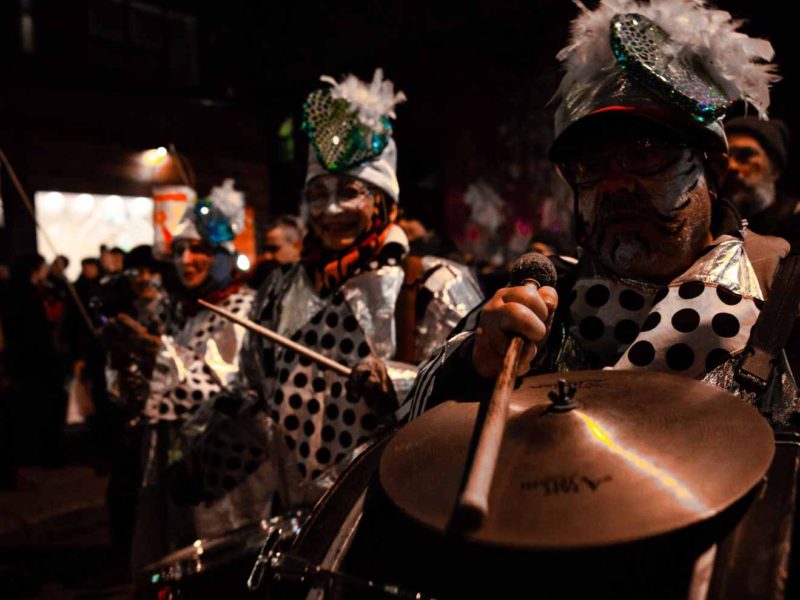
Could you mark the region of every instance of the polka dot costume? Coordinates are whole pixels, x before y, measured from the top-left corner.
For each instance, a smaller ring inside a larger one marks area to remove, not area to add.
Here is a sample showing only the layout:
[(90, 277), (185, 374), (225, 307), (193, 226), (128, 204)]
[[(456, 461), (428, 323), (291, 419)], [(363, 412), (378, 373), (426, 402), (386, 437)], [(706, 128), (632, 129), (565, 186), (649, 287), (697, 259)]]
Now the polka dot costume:
[[(379, 417), (373, 406), (349, 394), (347, 378), (331, 370), (322, 368), (310, 360), (288, 349), (276, 349), (276, 370), (278, 385), (271, 402), (270, 414), (279, 425), (284, 441), (294, 456), (300, 477), (312, 479), (340, 460), (356, 446), (367, 440), (375, 431), (379, 423)], [(335, 292), (329, 303), (315, 314), (308, 323), (293, 333), (292, 339), (313, 348), (336, 361), (353, 367), (373, 352), (351, 309), (340, 292)]]
[(248, 430), (248, 436), (244, 438), (242, 429), (227, 421), (214, 431), (204, 443), (202, 453), (203, 489), (206, 500), (221, 498), (236, 487), (250, 475), (259, 469), (267, 454), (268, 439), (266, 434), (267, 426), (255, 427)]
[[(203, 310), (187, 320), (186, 324), (174, 338), (166, 338), (159, 353), (154, 371), (151, 392), (144, 410), (145, 416), (152, 422), (160, 420), (182, 420), (195, 413), (199, 405), (221, 390), (223, 385), (230, 382), (238, 370), (239, 351), (245, 333), (243, 328), (208, 310)], [(248, 316), (255, 294), (251, 289), (242, 288), (221, 301), (218, 305), (240, 316)]]
[(720, 286), (714, 286), (697, 281), (687, 281), (678, 286), (670, 286), (657, 295), (653, 309), (644, 321), (639, 334), (615, 368), (626, 369), (643, 369), (672, 372), (695, 378), (715, 368), (743, 349), (746, 344), (760, 311), (754, 300), (740, 296)]
[[(717, 246), (671, 284), (661, 287), (633, 287), (627, 283), (596, 276), (577, 279), (570, 298), (570, 335), (585, 355), (598, 367), (604, 366), (619, 369), (643, 369), (673, 373), (698, 379), (744, 349), (760, 312), (756, 299), (730, 290), (754, 290), (749, 281), (752, 268), (739, 240)], [(747, 280), (743, 286), (741, 278)]]
[(569, 298), (570, 305), (571, 335), (578, 340), (583, 351), (605, 365), (613, 364), (637, 337), (641, 327), (652, 306), (658, 288), (635, 287), (600, 277), (577, 280)]

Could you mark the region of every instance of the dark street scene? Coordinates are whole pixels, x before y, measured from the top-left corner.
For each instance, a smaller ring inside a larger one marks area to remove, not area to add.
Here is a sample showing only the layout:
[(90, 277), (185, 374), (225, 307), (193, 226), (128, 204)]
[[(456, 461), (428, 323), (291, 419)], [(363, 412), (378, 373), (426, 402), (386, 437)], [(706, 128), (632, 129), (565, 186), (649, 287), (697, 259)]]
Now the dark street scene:
[(0, 90), (0, 598), (85, 600), (526, 598), (545, 599), (763, 600), (800, 598), (800, 170), (796, 171), (800, 69), (794, 19), (784, 3), (731, 0), (476, 0), (461, 3), (360, 0), (343, 3), (232, 0), (219, 4), (175, 0), (9, 0), (0, 7), (4, 84)]

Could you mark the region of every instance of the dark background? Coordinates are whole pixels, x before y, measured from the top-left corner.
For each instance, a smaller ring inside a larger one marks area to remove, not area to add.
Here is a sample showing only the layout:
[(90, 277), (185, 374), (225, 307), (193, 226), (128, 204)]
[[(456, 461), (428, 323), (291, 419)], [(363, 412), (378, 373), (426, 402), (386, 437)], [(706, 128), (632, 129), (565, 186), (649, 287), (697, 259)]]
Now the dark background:
[[(367, 80), (378, 65), (409, 98), (399, 109), (396, 127), (403, 206), (438, 228), (446, 227), (445, 199), (482, 174), (503, 194), (512, 189), (533, 206), (550, 179), (545, 154), (551, 140), (551, 110), (546, 105), (560, 78), (555, 54), (566, 42), (569, 21), (579, 10), (568, 0), (480, 0), (425, 4), (400, 0), (337, 2), (231, 0), (210, 4), (180, 0), (7, 0), (0, 9), (0, 42), (4, 82), (0, 90), (0, 142), (29, 191), (46, 190), (149, 195), (153, 182), (137, 177), (133, 156), (144, 149), (174, 143), (192, 162), (200, 195), (227, 176), (233, 176), (257, 211), (260, 225), (268, 214), (297, 210), (306, 157), (306, 142), (300, 127), (302, 102), (323, 73), (337, 77), (351, 72)], [(799, 121), (793, 112), (798, 64), (793, 51), (795, 28), (782, 3), (735, 0), (716, 4), (737, 17), (747, 17), (746, 33), (771, 39), (783, 79), (775, 88), (770, 114), (785, 119), (794, 131)], [(7, 224), (0, 231), (0, 263), (35, 246), (33, 227), (3, 173), (2, 188)], [(785, 181), (791, 192), (800, 187), (800, 177), (791, 166)]]

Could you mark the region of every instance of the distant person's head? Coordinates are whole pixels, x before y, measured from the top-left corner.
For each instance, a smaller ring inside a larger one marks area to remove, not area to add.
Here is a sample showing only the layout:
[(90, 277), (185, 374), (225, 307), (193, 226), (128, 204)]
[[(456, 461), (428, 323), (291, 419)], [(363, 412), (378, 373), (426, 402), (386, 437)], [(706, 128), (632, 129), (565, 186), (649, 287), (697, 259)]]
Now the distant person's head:
[(20, 256), (15, 260), (11, 267), (11, 281), (18, 285), (32, 284), (37, 287), (44, 282), (47, 276), (48, 270), (46, 261), (41, 255), (33, 253), (29, 253)]
[(787, 127), (782, 121), (774, 119), (767, 121), (754, 117), (740, 117), (729, 120), (725, 126), (729, 146), (728, 153), (728, 170), (724, 178), (723, 187), (725, 194), (737, 207), (745, 217), (753, 216), (773, 203), (776, 196), (776, 184), (787, 164), (788, 157), (789, 131)]
[(298, 261), (301, 255), (303, 246), (304, 228), (298, 218), (290, 216), (282, 216), (276, 218), (268, 223), (264, 236), (264, 251), (261, 256), (261, 260), (272, 262), (279, 265), (292, 263)]
[(404, 215), (398, 219), (398, 225), (402, 228), (406, 235), (409, 242), (425, 237), (428, 233), (428, 231), (424, 224), (419, 220), (415, 218), (410, 218)]
[(162, 278), (159, 266), (153, 255), (152, 246), (146, 245), (141, 245), (134, 248), (125, 256), (124, 267), (125, 273), (131, 283), (131, 287), (136, 297), (142, 300), (150, 300), (158, 296), (162, 286)]
[(108, 272), (111, 273), (117, 273), (122, 271), (124, 267), (125, 252), (119, 247), (114, 247), (109, 251), (111, 268)]
[(173, 262), (184, 290), (193, 295), (202, 295), (230, 284), (234, 275), (236, 254), (234, 243), (236, 236), (240, 233), (244, 223), (244, 201), (242, 192), (235, 189), (234, 179), (226, 179), (221, 186), (214, 187), (208, 197), (199, 199), (192, 205), (188, 206), (180, 222), (172, 242), (172, 254)]
[(95, 258), (84, 258), (81, 262), (81, 278), (88, 280), (96, 280), (100, 277), (101, 269), (101, 261)]
[(68, 258), (62, 255), (58, 255), (53, 261), (50, 266), (49, 270), (49, 274), (53, 277), (59, 279), (63, 279), (65, 276), (65, 272), (68, 267), (70, 262)]

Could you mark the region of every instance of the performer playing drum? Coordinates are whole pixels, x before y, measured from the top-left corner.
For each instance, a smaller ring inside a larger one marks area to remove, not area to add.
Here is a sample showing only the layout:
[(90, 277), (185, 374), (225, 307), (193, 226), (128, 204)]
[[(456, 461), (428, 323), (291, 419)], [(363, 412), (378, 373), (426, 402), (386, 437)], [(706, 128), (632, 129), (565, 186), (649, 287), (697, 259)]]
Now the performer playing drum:
[[(567, 71), (560, 87), (552, 158), (574, 191), (577, 239), (584, 251), (574, 270), (560, 274), (558, 285), (510, 284), (462, 322), (448, 342), (422, 367), (409, 399), (397, 414), (412, 421), (383, 446), (363, 455), (317, 507), (294, 548), (269, 563), (282, 577), (300, 580), (299, 594), (332, 583), (335, 597), (357, 597), (368, 589), (396, 597), (504, 597), (683, 598), (777, 597), (785, 587), (797, 475), (795, 447), (788, 456), (779, 451), (768, 481), (764, 500), (756, 503), (734, 534), (718, 545), (720, 560), (715, 564), (714, 544), (725, 537), (722, 515), (744, 501), (771, 464), (774, 440), (767, 422), (739, 397), (754, 402), (777, 428), (786, 425), (796, 411), (797, 391), (785, 350), (798, 305), (798, 262), (783, 239), (754, 235), (716, 188), (725, 166), (726, 141), (720, 121), (733, 101), (746, 100), (765, 117), (773, 74), (771, 44), (742, 35), (728, 13), (707, 9), (702, 1), (670, 0), (651, 3), (604, 0), (594, 12), (582, 7), (569, 44), (559, 55)], [(488, 511), (476, 523), (457, 520), (475, 468), (500, 389), (511, 397), (508, 425), (499, 450)], [(525, 343), (517, 372), (508, 371), (510, 353), (521, 336)], [(767, 558), (759, 571), (752, 569), (754, 551)], [(514, 375), (545, 374), (525, 379), (514, 389)]]
[(405, 234), (395, 223), (400, 190), (396, 174), (397, 150), (391, 126), (395, 105), (406, 98), (377, 70), (371, 83), (361, 82), (352, 75), (340, 82), (322, 77), (331, 87), (311, 92), (304, 107), (305, 126), (310, 142), (304, 208), (310, 223), (302, 260), (273, 274), (260, 290), (254, 314), (259, 323), (353, 369), (349, 378), (252, 333), (246, 341), (244, 355), (246, 387), (257, 390), (279, 432), (279, 440), (288, 454), (284, 467), (289, 497), (282, 500), (290, 506), (311, 505), (332, 482), (344, 460), (356, 447), (373, 438), (382, 427), (394, 423), (393, 413), (403, 401), (416, 373), (414, 365), (426, 358), (465, 314), (480, 302), (482, 294), (466, 267), (438, 257), (404, 260), (409, 247)]
[[(460, 327), (460, 332), (423, 368), (404, 416), (414, 418), (440, 401), (485, 382), (499, 372), (509, 333), (521, 335), (528, 341), (519, 373), (609, 368), (618, 370), (661, 371), (709, 382), (751, 399), (754, 387), (742, 385), (741, 369), (752, 372), (753, 363), (741, 364), (762, 305), (774, 284), (776, 269), (790, 247), (783, 239), (758, 235), (748, 230), (732, 204), (718, 194), (718, 185), (725, 168), (726, 139), (720, 121), (735, 100), (748, 101), (764, 119), (769, 103), (769, 84), (775, 80), (771, 44), (740, 34), (728, 13), (708, 9), (698, 3), (677, 1), (650, 5), (604, 2), (594, 11), (586, 10), (573, 22), (571, 43), (557, 55), (567, 70), (557, 92), (556, 137), (550, 156), (573, 189), (577, 240), (584, 251), (575, 269), (560, 276), (558, 289), (519, 286), (501, 289)], [(797, 398), (787, 362), (779, 347), (771, 366), (759, 371), (759, 383), (783, 381), (769, 390), (781, 400), (766, 403), (785, 407), (776, 418), (785, 419)]]
[(150, 336), (146, 331), (139, 332), (142, 337), (151, 341), (153, 360), (149, 392), (142, 416), (146, 423), (143, 439), (143, 472), (133, 544), (133, 565), (140, 568), (202, 537), (221, 533), (237, 525), (261, 518), (266, 507), (261, 500), (249, 502), (249, 498), (220, 500), (220, 494), (199, 506), (186, 503), (196, 493), (183, 482), (170, 475), (169, 467), (181, 456), (185, 433), (181, 430), (188, 418), (198, 413), (211, 397), (232, 381), (238, 371), (239, 354), (245, 330), (197, 305), (197, 299), (203, 299), (220, 304), (237, 313), (247, 314), (255, 296), (254, 292), (234, 280), (234, 257), (232, 241), (241, 228), (244, 216), (241, 195), (234, 191), (230, 180), (225, 186), (214, 188), (210, 197), (188, 207), (172, 244), (172, 255), (183, 289), (182, 302), (187, 314), (186, 321), (175, 335)]

